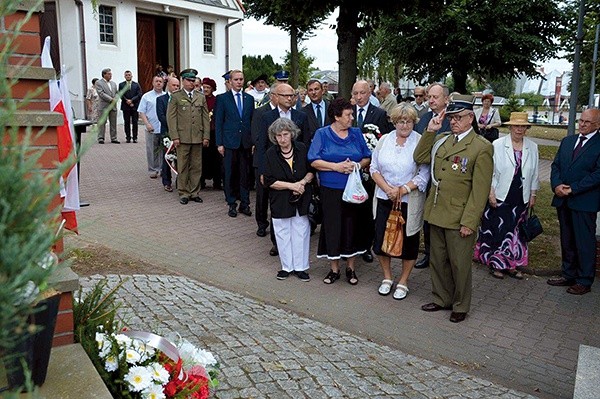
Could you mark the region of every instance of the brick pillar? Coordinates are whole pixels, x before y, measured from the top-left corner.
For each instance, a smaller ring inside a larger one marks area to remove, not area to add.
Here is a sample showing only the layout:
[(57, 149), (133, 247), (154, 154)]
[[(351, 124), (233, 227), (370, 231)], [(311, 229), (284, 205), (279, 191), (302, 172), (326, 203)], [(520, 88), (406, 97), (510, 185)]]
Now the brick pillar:
[[(44, 151), (39, 161), (42, 170), (55, 169), (58, 162), (57, 135), (57, 127), (63, 124), (62, 114), (50, 112), (48, 80), (55, 78), (55, 71), (51, 68), (42, 68), (40, 57), (41, 52), (40, 25), (40, 9), (22, 26), (14, 41), (14, 53), (10, 59), (7, 68), (7, 76), (0, 78), (19, 79), (12, 87), (11, 98), (17, 100), (19, 108), (11, 125), (19, 127), (19, 136), (24, 137), (28, 128), (32, 131), (35, 140), (31, 143), (34, 148)], [(72, 306), (72, 292), (78, 289), (78, 278), (70, 269), (66, 272), (61, 269), (56, 276), (52, 276), (51, 283), (61, 294), (59, 313), (53, 342), (53, 346), (70, 344), (74, 342), (73, 335), (74, 328)], [(16, 24), (25, 19), (28, 11), (38, 3), (27, 0), (23, 0), (14, 14), (0, 18), (0, 37), (15, 33)], [(54, 248), (59, 255), (63, 250), (63, 243), (61, 238)], [(51, 206), (59, 206), (61, 202), (58, 192)], [(26, 102), (18, 101), (28, 98)]]

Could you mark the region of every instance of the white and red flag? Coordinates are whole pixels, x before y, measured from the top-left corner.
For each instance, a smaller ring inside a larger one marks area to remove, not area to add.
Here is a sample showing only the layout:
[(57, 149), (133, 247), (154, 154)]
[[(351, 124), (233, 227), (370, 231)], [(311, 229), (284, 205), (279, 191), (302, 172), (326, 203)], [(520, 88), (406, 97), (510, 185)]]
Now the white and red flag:
[[(63, 66), (60, 81), (56, 80), (49, 80), (50, 106), (49, 110), (63, 114), (63, 125), (57, 127), (57, 141), (59, 161), (62, 163), (73, 157), (76, 152), (76, 141), (72, 113), (67, 111), (71, 111), (71, 103), (68, 89), (66, 71)], [(65, 228), (73, 231), (77, 233), (77, 224), (76, 213), (80, 208), (78, 177), (78, 172), (75, 162), (73, 165), (64, 172), (60, 179), (60, 195), (63, 200), (62, 216), (65, 221)], [(45, 38), (41, 59), (42, 67), (53, 68), (53, 65), (50, 54), (50, 37)]]

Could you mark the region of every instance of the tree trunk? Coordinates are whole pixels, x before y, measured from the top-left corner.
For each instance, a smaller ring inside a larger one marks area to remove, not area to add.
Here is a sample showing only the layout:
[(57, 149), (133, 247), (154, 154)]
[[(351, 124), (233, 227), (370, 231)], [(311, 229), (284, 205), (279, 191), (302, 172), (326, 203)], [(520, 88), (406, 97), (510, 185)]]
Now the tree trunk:
[(351, 91), (357, 75), (357, 52), (360, 36), (359, 30), (357, 25), (358, 21), (358, 13), (357, 3), (350, 5), (349, 2), (345, 2), (340, 6), (337, 29), (338, 40), (337, 49), (338, 47), (339, 81), (338, 92), (340, 96), (349, 99), (351, 95)]
[(290, 31), (290, 62), (291, 66), (290, 77), (290, 85), (294, 88), (298, 88), (299, 72), (299, 66), (298, 43), (298, 28), (295, 26), (291, 26)]
[(467, 93), (467, 89), (466, 85), (467, 79), (467, 73), (466, 69), (462, 69), (458, 68), (453, 70), (452, 75), (454, 82), (454, 91), (459, 93), (462, 94), (469, 94), (471, 93)]

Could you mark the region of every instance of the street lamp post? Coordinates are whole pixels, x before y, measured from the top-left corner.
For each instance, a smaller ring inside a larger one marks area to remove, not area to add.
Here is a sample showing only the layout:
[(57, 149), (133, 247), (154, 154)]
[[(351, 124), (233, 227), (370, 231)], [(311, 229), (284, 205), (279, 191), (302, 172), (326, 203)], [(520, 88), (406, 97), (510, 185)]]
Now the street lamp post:
[(599, 38), (600, 24), (598, 24), (596, 28), (595, 36), (594, 49), (592, 64), (592, 70), (590, 86), (588, 106), (593, 108), (595, 104), (594, 98), (595, 90), (595, 85), (596, 66), (598, 55), (598, 44)]

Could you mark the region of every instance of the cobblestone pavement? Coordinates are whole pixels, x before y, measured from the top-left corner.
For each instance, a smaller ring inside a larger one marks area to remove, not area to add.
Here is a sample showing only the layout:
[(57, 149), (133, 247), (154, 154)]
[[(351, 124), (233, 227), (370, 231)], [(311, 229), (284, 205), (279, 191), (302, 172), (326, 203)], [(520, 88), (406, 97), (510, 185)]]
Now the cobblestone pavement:
[[(528, 398), (533, 396), (506, 388), (455, 369), (413, 356), (281, 309), (183, 277), (148, 275), (125, 276), (109, 275), (107, 290), (125, 280), (117, 298), (125, 304), (119, 313), (133, 329), (166, 333), (174, 330), (194, 344), (211, 351), (217, 356), (221, 366), (220, 383), (215, 396), (220, 399), (233, 398), (311, 398)], [(105, 277), (95, 276), (80, 280), (85, 291)]]
[[(66, 242), (74, 246), (79, 241), (101, 244), (148, 262), (167, 268), (176, 274), (283, 309), (405, 353), (465, 372), (476, 377), (540, 397), (557, 398), (572, 398), (579, 344), (600, 347), (598, 328), (600, 321), (600, 289), (594, 287), (591, 293), (580, 297), (567, 294), (563, 288), (549, 287), (541, 277), (529, 276), (523, 281), (493, 279), (484, 267), (475, 265), (473, 271), (473, 294), (472, 309), (466, 321), (456, 324), (448, 322), (449, 312), (423, 313), (419, 306), (432, 300), (429, 270), (413, 270), (409, 282), (410, 293), (404, 301), (398, 301), (377, 295), (377, 288), (382, 277), (377, 261), (371, 264), (357, 260), (358, 286), (350, 286), (343, 279), (328, 287), (320, 281), (328, 271), (328, 264), (312, 256), (310, 271), (313, 280), (304, 284), (296, 278), (278, 282), (274, 277), (280, 267), (278, 258), (267, 255), (271, 245), (268, 238), (257, 238), (254, 218), (240, 215), (236, 218), (227, 217), (227, 207), (222, 192), (208, 189), (201, 193), (205, 203), (180, 206), (176, 193), (165, 193), (159, 180), (148, 178), (143, 139), (137, 144), (94, 144), (85, 155), (81, 164), (81, 199), (92, 204), (79, 212), (80, 236)], [(315, 251), (318, 233), (311, 240), (311, 254)], [(394, 261), (393, 270), (398, 276), (400, 265)], [(327, 350), (326, 356), (335, 356), (335, 351)], [(211, 312), (205, 312), (205, 318), (212, 318)], [(124, 137), (120, 126), (119, 137)]]

